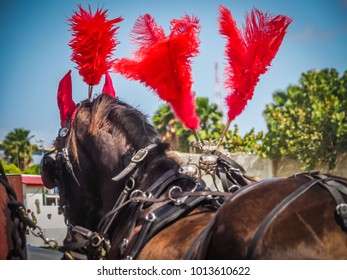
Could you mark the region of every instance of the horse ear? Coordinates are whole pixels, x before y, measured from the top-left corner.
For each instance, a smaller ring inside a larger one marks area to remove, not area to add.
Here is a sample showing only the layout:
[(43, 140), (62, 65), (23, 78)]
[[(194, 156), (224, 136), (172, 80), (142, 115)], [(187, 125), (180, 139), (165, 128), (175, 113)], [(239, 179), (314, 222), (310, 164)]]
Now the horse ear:
[(57, 101), (60, 113), (61, 127), (63, 127), (69, 118), (70, 118), (77, 107), (72, 98), (72, 88), (71, 73), (71, 69), (61, 80), (59, 84), (57, 95)]
[(116, 93), (113, 86), (112, 80), (108, 72), (106, 72), (105, 77), (105, 82), (104, 86), (102, 90), (102, 94), (107, 94), (113, 98), (115, 98), (116, 94)]

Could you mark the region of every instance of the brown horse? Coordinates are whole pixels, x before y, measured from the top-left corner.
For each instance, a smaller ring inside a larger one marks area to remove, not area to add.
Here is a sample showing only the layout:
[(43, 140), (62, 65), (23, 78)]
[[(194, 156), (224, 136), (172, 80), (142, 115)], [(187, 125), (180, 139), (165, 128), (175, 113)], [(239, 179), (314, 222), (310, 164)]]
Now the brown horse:
[(287, 178), (280, 179), (266, 180), (243, 189), (225, 202), (218, 212), (214, 221), (213, 231), (208, 248), (208, 258), (216, 259), (347, 259), (347, 206), (345, 202), (347, 195), (347, 182), (346, 178), (324, 175), (315, 172), (304, 174), (300, 174)]
[(23, 200), (22, 181), (20, 176), (16, 176), (8, 178), (5, 173), (2, 163), (0, 161), (0, 241), (0, 259), (27, 259), (26, 242), (26, 238), (25, 234), (27, 223), (26, 225), (26, 220), (23, 214), (24, 209)]
[[(111, 241), (111, 248), (108, 254), (109, 258), (127, 258), (175, 259), (183, 258), (196, 238), (207, 225), (215, 213), (215, 209), (205, 202), (206, 193), (202, 200), (196, 196), (186, 199), (185, 204), (174, 203), (173, 193), (178, 190), (189, 192), (197, 187), (196, 180), (180, 172), (181, 166), (172, 158), (167, 155), (167, 145), (161, 142), (157, 133), (142, 113), (117, 99), (113, 99), (106, 95), (102, 95), (91, 102), (85, 101), (80, 105), (75, 118), (69, 127), (62, 129), (54, 144), (57, 150), (56, 159), (46, 156), (42, 161), (42, 178), (47, 188), (59, 186), (61, 199), (70, 228), (87, 229), (93, 232), (102, 232), (102, 239), (107, 236)], [(156, 225), (145, 233), (145, 227), (156, 214)], [(165, 207), (173, 214), (164, 218), (160, 212), (166, 212)], [(74, 243), (73, 232), (67, 239), (67, 243)], [(150, 236), (155, 236), (144, 246), (142, 239), (148, 240)], [(119, 173), (124, 174), (118, 180), (111, 180)], [(87, 252), (88, 258), (95, 258), (94, 253)], [(146, 195), (149, 201), (138, 201)], [(165, 198), (152, 201), (164, 194)], [(203, 185), (199, 183), (199, 188), (204, 190)], [(168, 197), (168, 189), (172, 192)], [(144, 151), (143, 155), (136, 152)]]
[[(167, 146), (160, 141), (157, 133), (142, 113), (123, 102), (102, 94), (91, 102), (87, 101), (81, 103), (74, 118), (61, 129), (55, 143), (56, 151), (55, 160), (47, 155), (42, 161), (42, 178), (47, 187), (59, 186), (62, 204), (68, 221), (69, 231), (64, 249), (68, 258), (83, 258), (85, 254), (90, 259), (109, 258), (168, 259), (199, 258), (210, 259), (239, 258), (332, 258), (347, 258), (346, 234), (335, 220), (334, 202), (325, 189), (316, 185), (333, 184), (339, 190), (344, 190), (344, 179), (338, 182), (328, 179), (302, 176), (259, 182), (238, 191), (234, 194), (226, 192), (212, 192), (189, 172), (182, 172), (182, 167), (167, 154)], [(240, 181), (240, 176), (230, 176), (234, 169), (224, 156), (217, 161), (224, 168), (217, 168), (222, 180), (232, 184), (245, 185), (246, 180)], [(313, 182), (315, 187), (310, 186), (301, 194), (296, 194), (296, 190)], [(287, 203), (280, 202), (293, 192), (295, 200)], [(266, 218), (267, 214), (280, 203), (278, 211)]]

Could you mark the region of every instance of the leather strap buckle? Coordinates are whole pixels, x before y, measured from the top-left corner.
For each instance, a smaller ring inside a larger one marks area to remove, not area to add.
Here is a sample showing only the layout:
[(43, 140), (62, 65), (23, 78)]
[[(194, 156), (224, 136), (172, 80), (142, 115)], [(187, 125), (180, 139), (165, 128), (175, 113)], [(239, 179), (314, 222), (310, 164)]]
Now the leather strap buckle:
[(133, 157), (132, 157), (131, 161), (136, 163), (140, 162), (144, 160), (148, 153), (148, 149), (140, 149), (140, 151), (139, 149)]
[(144, 160), (150, 151), (158, 145), (156, 144), (150, 144), (150, 145), (137, 151), (135, 155), (132, 157), (131, 161), (127, 167), (121, 172), (116, 176), (111, 179), (114, 181), (119, 181), (129, 174), (137, 167), (137, 163), (138, 163)]

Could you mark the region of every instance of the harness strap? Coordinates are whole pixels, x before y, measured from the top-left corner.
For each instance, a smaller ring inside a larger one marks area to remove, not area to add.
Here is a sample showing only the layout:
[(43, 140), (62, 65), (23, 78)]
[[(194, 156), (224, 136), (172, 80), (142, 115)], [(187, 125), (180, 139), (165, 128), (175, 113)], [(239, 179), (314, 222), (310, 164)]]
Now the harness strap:
[[(172, 181), (172, 178), (177, 178), (176, 176), (176, 172), (173, 170), (169, 170), (166, 172), (155, 181), (146, 191), (147, 194), (148, 192), (148, 196), (154, 197), (158, 197), (169, 183)], [(120, 246), (120, 251), (122, 256), (124, 255), (125, 251), (126, 250), (129, 243), (129, 237), (132, 231), (135, 227), (137, 223), (140, 214), (143, 209), (150, 206), (154, 202), (146, 201), (140, 201), (137, 197), (136, 200), (139, 203), (133, 218), (133, 221), (130, 226)]]
[[(137, 151), (136, 154), (132, 157), (131, 161), (125, 169), (116, 176), (111, 179), (117, 182), (124, 178), (131, 173), (133, 173), (131, 177), (126, 181), (126, 185), (123, 191), (117, 200), (112, 210), (103, 217), (99, 223), (98, 227), (103, 235), (107, 235), (106, 234), (119, 212), (120, 208), (123, 208), (124, 202), (128, 199), (130, 191), (132, 191), (135, 186), (135, 181), (134, 177), (135, 177), (138, 170), (139, 169), (135, 169), (138, 163), (143, 161), (151, 150), (157, 146), (157, 144), (151, 144), (146, 147)], [(158, 179), (151, 187), (151, 189), (155, 189), (162, 180), (167, 180), (165, 179), (167, 175), (166, 173)], [(170, 172), (170, 176), (172, 176), (172, 172)], [(161, 178), (164, 176), (165, 178)]]
[[(162, 194), (169, 184), (179, 179), (186, 178), (185, 175), (181, 174), (177, 174), (174, 170), (170, 170), (166, 172), (155, 181), (146, 191), (146, 192), (150, 197), (157, 198)], [(150, 201), (146, 201), (148, 202), (144, 204), (144, 208), (145, 208), (149, 207), (152, 203)]]
[(240, 170), (241, 173), (245, 174), (246, 172), (243, 167), (226, 155), (217, 150), (214, 153), (216, 156), (226, 162), (234, 168)]
[[(328, 177), (329, 176), (323, 175), (318, 175), (322, 180), (321, 185), (327, 189), (330, 193), (335, 201), (336, 205), (336, 212), (339, 218), (342, 227), (344, 231), (347, 231), (347, 206), (346, 202), (342, 196), (341, 193), (347, 195), (347, 189), (345, 185), (338, 181), (334, 181), (336, 180)], [(342, 180), (340, 180), (346, 184), (347, 184), (347, 182)]]
[(254, 253), (259, 241), (266, 230), (271, 223), (289, 204), (300, 196), (321, 180), (322, 179), (315, 179), (303, 185), (297, 189), (292, 193), (280, 202), (266, 217), (261, 223), (256, 232), (248, 248), (246, 256), (246, 259), (252, 259), (254, 255)]
[(141, 231), (136, 242), (132, 251), (126, 258), (129, 260), (132, 260), (138, 253), (145, 243), (145, 238), (148, 236), (150, 228), (151, 227), (153, 222), (155, 221), (156, 217), (154, 213), (150, 213), (146, 216), (144, 225), (142, 226)]
[[(126, 184), (126, 186), (113, 207), (113, 209), (103, 217), (99, 223), (98, 227), (101, 233), (105, 235), (118, 214), (120, 209), (127, 203), (132, 202), (139, 202), (140, 198), (133, 195), (138, 191), (133, 192), (131, 197), (128, 201), (130, 191), (134, 188), (134, 180), (132, 177), (128, 180), (132, 183), (130, 186)], [(175, 176), (176, 172), (172, 170), (169, 170), (161, 176), (150, 186), (146, 192), (150, 194), (153, 191), (159, 188), (161, 190), (167, 186), (172, 181), (173, 176), (176, 180), (177, 176)], [(141, 206), (138, 208), (148, 207), (152, 203), (157, 202), (157, 198), (153, 201), (145, 200), (146, 204), (141, 203)], [(159, 190), (155, 194), (160, 195)], [(127, 243), (127, 237), (123, 239), (125, 239)], [(131, 226), (132, 228), (135, 226)], [(151, 198), (146, 198), (149, 199)]]
[(217, 174), (220, 179), (222, 183), (223, 190), (226, 192), (229, 192), (229, 188), (234, 182), (231, 183), (228, 179), (225, 171), (224, 167), (220, 165), (218, 165), (217, 168)]
[(246, 172), (243, 167), (233, 160), (228, 156), (218, 151), (213, 152), (218, 158), (217, 171), (217, 175), (220, 179), (222, 183), (223, 190), (226, 192), (234, 192), (241, 187), (245, 186), (249, 184), (245, 179), (245, 178), (251, 181), (255, 182), (255, 180), (246, 175)]
[(74, 226), (71, 230), (73, 235), (76, 240), (75, 242), (70, 242), (69, 244), (59, 247), (59, 250), (63, 252), (66, 257), (70, 259), (86, 259), (86, 257), (94, 259), (103, 259), (108, 251), (110, 247), (109, 240), (104, 238), (104, 236), (83, 227), (79, 226)]
[[(133, 188), (135, 184), (134, 179), (130, 178), (129, 182), (131, 182), (131, 185), (126, 185), (113, 207), (111, 211), (104, 216), (100, 221), (98, 225), (98, 228), (100, 232), (104, 235), (107, 233), (111, 225), (117, 216), (119, 212), (119, 211), (124, 205), (129, 195), (129, 193)], [(130, 202), (129, 199), (128, 202)]]
[(139, 162), (143, 161), (151, 150), (157, 146), (157, 144), (150, 144), (148, 146), (137, 151), (136, 154), (132, 157), (131, 161), (126, 168), (121, 171), (118, 175), (112, 178), (112, 180), (117, 181), (117, 182), (124, 178), (134, 170), (137, 166)]
[(329, 178), (328, 176), (320, 174), (317, 172), (306, 174), (302, 174), (312, 180), (297, 189), (292, 193), (284, 199), (272, 210), (261, 223), (256, 232), (248, 248), (247, 252), (246, 259), (252, 259), (258, 243), (262, 236), (269, 226), (278, 215), (292, 202), (312, 187), (317, 184), (321, 185), (328, 190), (334, 199), (337, 205), (336, 212), (339, 216), (342, 224), (342, 227), (346, 232), (347, 228), (347, 205), (340, 192), (341, 192), (347, 195), (347, 187), (341, 184), (343, 183), (347, 184), (346, 181), (333, 178)]
[(61, 151), (57, 151), (56, 159), (59, 163), (59, 161), (64, 162), (66, 169), (71, 176), (75, 182), (79, 187), (81, 186), (74, 172), (72, 164), (69, 157), (68, 151), (66, 147), (66, 142), (68, 135), (69, 135), (71, 126), (76, 115), (78, 110), (76, 109), (73, 113), (72, 117), (66, 122), (64, 127), (60, 128), (58, 134), (58, 138), (61, 143), (61, 147), (62, 147)]
[[(142, 227), (138, 234), (132, 249), (129, 250), (130, 253), (126, 256), (127, 259), (135, 259), (145, 244), (158, 232), (167, 226), (185, 215), (190, 212), (201, 204), (206, 198), (205, 196), (193, 196), (187, 198), (182, 204), (178, 204), (168, 203), (155, 210), (155, 211), (148, 214)], [(204, 189), (204, 187), (200, 187)]]

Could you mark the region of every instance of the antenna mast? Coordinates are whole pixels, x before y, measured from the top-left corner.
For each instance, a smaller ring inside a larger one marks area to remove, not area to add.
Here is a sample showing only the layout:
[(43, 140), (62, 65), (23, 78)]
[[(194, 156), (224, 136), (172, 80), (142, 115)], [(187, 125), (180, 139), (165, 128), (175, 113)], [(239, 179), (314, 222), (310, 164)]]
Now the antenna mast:
[(223, 113), (223, 106), (222, 93), (221, 86), (219, 78), (218, 67), (218, 62), (215, 62), (215, 95), (217, 106), (217, 110), (222, 113)]

